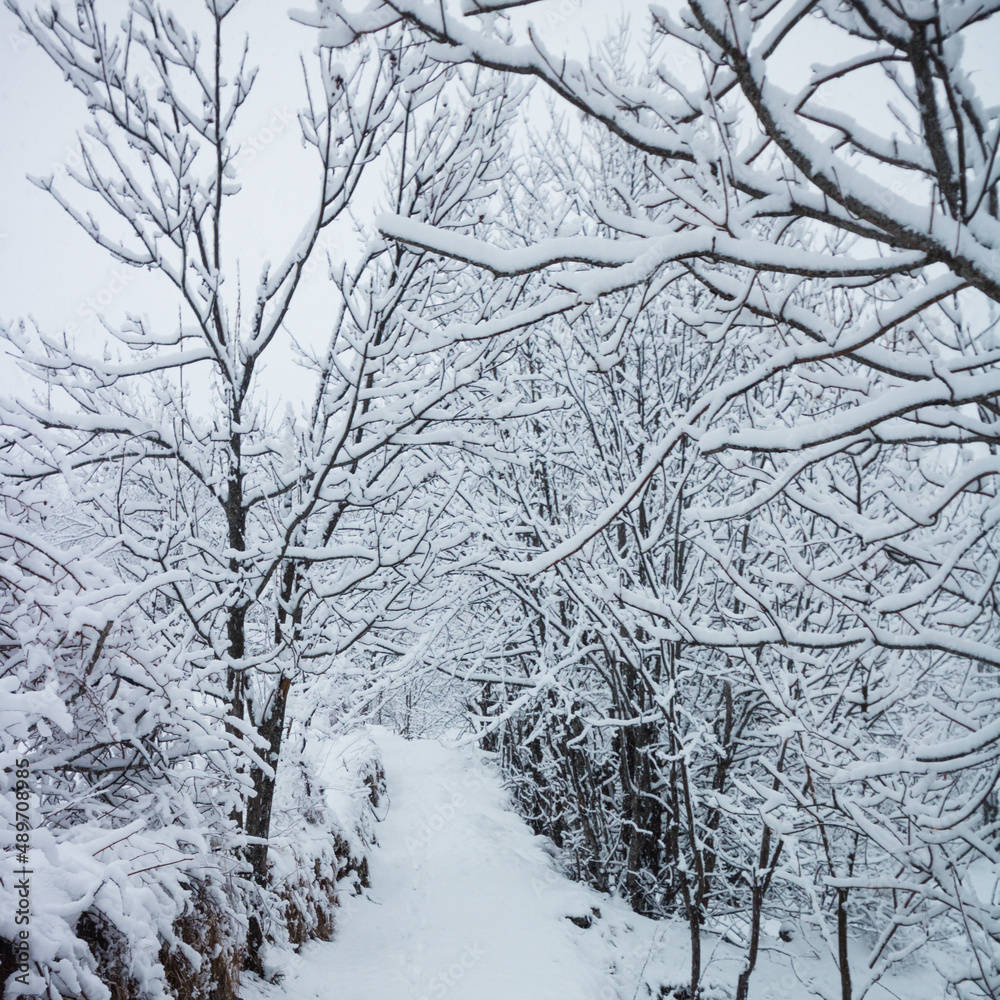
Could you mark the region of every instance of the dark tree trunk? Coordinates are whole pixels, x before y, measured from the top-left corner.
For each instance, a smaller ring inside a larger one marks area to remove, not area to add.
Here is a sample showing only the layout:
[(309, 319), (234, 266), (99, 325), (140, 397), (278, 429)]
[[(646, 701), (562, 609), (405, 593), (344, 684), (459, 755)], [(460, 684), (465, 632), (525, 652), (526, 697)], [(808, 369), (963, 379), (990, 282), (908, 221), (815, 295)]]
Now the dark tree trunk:
[(847, 908), (848, 888), (838, 888), (837, 923), (839, 959), (842, 1000), (852, 1000), (852, 984), (849, 963), (848, 928), (848, 917)]
[(263, 721), (257, 727), (259, 733), (268, 743), (268, 747), (262, 754), (271, 768), (269, 772), (255, 765), (251, 769), (254, 795), (247, 804), (244, 832), (252, 841), (247, 847), (246, 856), (251, 865), (254, 880), (258, 885), (266, 886), (268, 878), (267, 869), (268, 840), (276, 781), (275, 777), (280, 755), (288, 693), (291, 685), (290, 678), (282, 677), (274, 690)]

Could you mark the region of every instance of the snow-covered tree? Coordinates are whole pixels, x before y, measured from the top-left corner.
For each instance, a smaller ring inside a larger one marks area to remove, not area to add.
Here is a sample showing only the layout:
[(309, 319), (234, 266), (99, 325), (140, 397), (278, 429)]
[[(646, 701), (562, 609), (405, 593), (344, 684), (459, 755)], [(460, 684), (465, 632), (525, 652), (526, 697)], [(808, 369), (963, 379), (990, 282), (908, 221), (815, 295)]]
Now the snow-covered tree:
[[(267, 889), (271, 814), (290, 692), (332, 669), (354, 679), (345, 656), (359, 642), (389, 647), (441, 601), (435, 580), (464, 530), (440, 517), (464, 475), (462, 452), (490, 448), (481, 420), (497, 403), (489, 372), (512, 349), (509, 335), (472, 339), (439, 328), (440, 315), (474, 324), (501, 305), (456, 264), (401, 252), (359, 222), (357, 233), (348, 224), (366, 176), (384, 177), (383, 207), (434, 225), (487, 225), (496, 179), (505, 170), (510, 118), (524, 91), (489, 71), (459, 72), (439, 65), (405, 26), (378, 33), (342, 61), (325, 45), (305, 75), (307, 102), (297, 117), (304, 143), (313, 153), (314, 196), (297, 238), (281, 248), (265, 243), (267, 262), (251, 290), (242, 286), (238, 222), (253, 188), (242, 191), (237, 129), (255, 81), (246, 43), (228, 30), (236, 4), (211, 2), (182, 22), (159, 4), (135, 0), (119, 24), (106, 20), (97, 2), (37, 11), (11, 3), (23, 26), (87, 101), (91, 122), (81, 139), (82, 166), (62, 185), (50, 178), (39, 181), (100, 248), (124, 264), (153, 272), (166, 290), (143, 315), (131, 315), (96, 338), (14, 324), (3, 332), (9, 350), (30, 380), (27, 391), (2, 399), (3, 476), (23, 490), (42, 483), (74, 508), (76, 541), (92, 547), (147, 618), (166, 659), (189, 665), (201, 712), (223, 724), (233, 801), (219, 804), (240, 833), (235, 842), (260, 888)], [(304, 369), (309, 386), (275, 413), (268, 402), (267, 362), (290, 357)], [(330, 278), (324, 304), (295, 308), (317, 265)], [(251, 913), (248, 958), (259, 969), (263, 924)], [(345, 250), (322, 266), (324, 234), (337, 232)]]
[[(707, 557), (697, 576), (705, 604), (662, 599), (641, 604), (666, 639), (723, 651), (766, 700), (784, 735), (799, 731), (808, 750), (785, 753), (782, 768), (755, 787), (767, 814), (782, 788), (801, 816), (811, 815), (816, 879), (837, 897), (839, 914), (856, 891), (910, 892), (907, 905), (949, 912), (977, 940), (979, 985), (995, 989), (996, 929), (965, 875), (973, 857), (997, 865), (986, 807), (995, 780), (998, 616), (993, 587), (1000, 564), (994, 539), (998, 378), (994, 327), (998, 285), (998, 113), (977, 75), (972, 35), (996, 24), (996, 4), (858, 1), (803, 4), (692, 0), (676, 9), (649, 7), (653, 56), (642, 73), (625, 77), (601, 57), (584, 64), (557, 54), (541, 23), (545, 2), (529, 5), (538, 28), (505, 3), (455, 6), (414, 0), (388, 0), (358, 15), (349, 4), (321, 2), (320, 16), (346, 39), (402, 21), (422, 30), (443, 62), (472, 62), (530, 76), (641, 155), (644, 183), (598, 192), (581, 215), (600, 220), (601, 231), (559, 223), (518, 249), (390, 217), (381, 220), (382, 232), (411, 247), (448, 254), (503, 282), (542, 275), (551, 289), (543, 308), (564, 315), (638, 289), (668, 296), (677, 285), (700, 288), (696, 303), (679, 308), (665, 338), (687, 329), (719, 349), (720, 369), (659, 426), (639, 465), (581, 525), (562, 518), (542, 551), (504, 569), (529, 579), (561, 565), (576, 587), (596, 545), (613, 552), (616, 532), (652, 501), (661, 470), (690, 448), (696, 465), (717, 470), (715, 488), (687, 508), (696, 548)], [(877, 866), (858, 872), (849, 844), (818, 847), (835, 814), (882, 854)], [(905, 907), (890, 917), (884, 941), (905, 939), (898, 929), (919, 922)], [(790, 792), (806, 764), (824, 790)], [(863, 992), (868, 983), (852, 984), (840, 949), (841, 997)], [(809, 62), (801, 52), (823, 53), (824, 63)]]

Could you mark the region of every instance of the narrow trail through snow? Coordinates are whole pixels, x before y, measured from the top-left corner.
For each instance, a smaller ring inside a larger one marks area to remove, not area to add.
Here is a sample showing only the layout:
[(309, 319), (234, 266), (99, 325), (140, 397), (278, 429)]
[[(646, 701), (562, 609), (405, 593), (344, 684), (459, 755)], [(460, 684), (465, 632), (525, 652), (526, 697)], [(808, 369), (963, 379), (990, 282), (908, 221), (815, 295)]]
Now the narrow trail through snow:
[[(511, 809), (497, 772), (472, 748), (458, 749), (427, 740), (407, 741), (382, 729), (371, 733), (381, 750), (389, 792), (379, 807), (378, 842), (369, 857), (371, 887), (359, 896), (343, 897), (333, 942), (314, 942), (284, 961), (280, 984), (246, 983), (244, 1000), (651, 1000), (665, 984), (679, 985), (690, 981), (686, 927), (674, 921), (653, 922), (632, 912), (623, 901), (601, 894), (558, 873), (545, 845)], [(764, 943), (750, 993), (754, 1000), (802, 1000), (835, 993), (840, 979), (831, 961), (816, 954), (805, 939), (789, 945), (776, 940)], [(706, 998), (731, 997), (744, 952), (707, 931), (702, 941)], [(938, 974), (918, 961), (871, 990), (870, 1000), (935, 1000), (943, 994)], [(331, 758), (318, 764), (334, 789), (343, 745), (331, 744)], [(592, 917), (592, 927), (577, 927), (569, 918)]]
[(343, 900), (334, 941), (309, 945), (287, 970), (279, 994), (304, 1000), (427, 1000), (446, 996), (451, 1000), (608, 1000), (617, 996), (597, 934), (574, 925), (567, 917), (589, 915), (594, 895), (556, 873), (540, 839), (508, 808), (497, 776), (470, 751), (460, 751), (427, 740), (409, 741), (383, 733), (379, 735), (389, 792), (379, 811), (378, 844), (370, 859), (371, 888), (364, 895)]

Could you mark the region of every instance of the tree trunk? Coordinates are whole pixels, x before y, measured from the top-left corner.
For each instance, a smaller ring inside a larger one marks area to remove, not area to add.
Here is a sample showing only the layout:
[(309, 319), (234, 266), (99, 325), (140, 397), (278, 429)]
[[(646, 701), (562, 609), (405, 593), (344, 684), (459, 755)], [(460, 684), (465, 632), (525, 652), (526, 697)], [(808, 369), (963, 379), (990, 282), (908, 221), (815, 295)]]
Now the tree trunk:
[(841, 990), (842, 1000), (852, 1000), (852, 984), (849, 963), (847, 902), (848, 888), (838, 888), (837, 924)]
[(244, 833), (254, 841), (247, 845), (246, 856), (251, 865), (254, 881), (262, 887), (267, 885), (267, 861), (269, 830), (284, 726), (287, 698), (291, 683), (289, 677), (282, 677), (273, 692), (270, 702), (265, 710), (266, 716), (257, 728), (259, 733), (268, 743), (265, 759), (271, 768), (269, 772), (255, 765), (251, 768), (254, 795), (247, 804)]

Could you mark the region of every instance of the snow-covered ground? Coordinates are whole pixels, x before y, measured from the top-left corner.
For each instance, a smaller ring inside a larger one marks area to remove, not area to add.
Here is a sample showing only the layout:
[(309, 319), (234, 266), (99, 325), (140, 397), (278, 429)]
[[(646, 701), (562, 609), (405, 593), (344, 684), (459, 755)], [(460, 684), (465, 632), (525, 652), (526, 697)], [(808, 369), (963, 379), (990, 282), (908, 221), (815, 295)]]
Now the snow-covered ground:
[[(278, 984), (249, 983), (243, 992), (247, 1000), (434, 1000), (638, 1000), (658, 995), (660, 986), (685, 982), (689, 959), (683, 924), (652, 922), (637, 916), (619, 902), (569, 880), (557, 872), (544, 838), (536, 837), (510, 809), (497, 770), (472, 748), (457, 749), (426, 740), (408, 741), (380, 730), (376, 735), (387, 775), (388, 794), (381, 805), (376, 847), (370, 859), (371, 888), (360, 896), (344, 898), (334, 941), (311, 944), (289, 959)], [(769, 940), (751, 985), (752, 1000), (803, 1000), (819, 995), (802, 980), (835, 993), (834, 970), (810, 958), (804, 944)], [(915, 968), (870, 991), (872, 999), (939, 1000), (942, 986), (932, 970)], [(707, 998), (727, 996), (713, 987), (735, 982), (740, 959), (738, 950), (707, 934), (703, 944)], [(591, 918), (590, 927), (579, 927), (568, 918)]]

